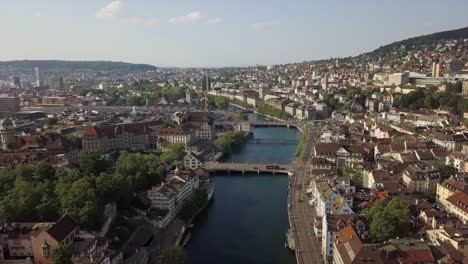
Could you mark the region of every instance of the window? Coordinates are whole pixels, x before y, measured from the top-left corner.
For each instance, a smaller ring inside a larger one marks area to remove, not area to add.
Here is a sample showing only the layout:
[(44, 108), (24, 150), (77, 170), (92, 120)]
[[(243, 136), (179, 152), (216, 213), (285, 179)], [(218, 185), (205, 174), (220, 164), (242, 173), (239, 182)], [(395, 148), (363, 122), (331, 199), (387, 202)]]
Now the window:
[(42, 255), (45, 257), (49, 257), (50, 253), (50, 250), (48, 245), (46, 245), (48, 244), (44, 242), (44, 244), (42, 246)]

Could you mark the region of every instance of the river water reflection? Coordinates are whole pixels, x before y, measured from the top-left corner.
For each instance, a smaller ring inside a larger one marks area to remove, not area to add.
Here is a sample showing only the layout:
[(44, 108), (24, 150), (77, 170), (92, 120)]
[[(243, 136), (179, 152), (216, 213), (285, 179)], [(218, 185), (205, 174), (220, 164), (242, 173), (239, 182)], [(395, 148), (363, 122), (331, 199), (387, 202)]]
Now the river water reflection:
[[(215, 194), (213, 202), (198, 218), (189, 243), (186, 248), (191, 264), (295, 264), (295, 256), (284, 246), (287, 227), (287, 176), (260, 174), (232, 174), (230, 175), (213, 175), (212, 180), (215, 186)], [(232, 154), (226, 157), (223, 161), (259, 163), (291, 163), (297, 144), (248, 143), (241, 146)], [(271, 127), (273, 128), (257, 128), (253, 130), (253, 138), (266, 139), (292, 139), (299, 140), (300, 132), (294, 129)], [(257, 119), (257, 115), (249, 114), (249, 118)]]

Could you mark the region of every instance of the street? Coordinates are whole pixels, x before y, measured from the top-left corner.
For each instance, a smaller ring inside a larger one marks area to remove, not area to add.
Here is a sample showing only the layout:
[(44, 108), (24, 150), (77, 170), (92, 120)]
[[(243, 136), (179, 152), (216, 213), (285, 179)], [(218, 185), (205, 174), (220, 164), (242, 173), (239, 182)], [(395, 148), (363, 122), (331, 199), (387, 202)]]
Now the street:
[(298, 264), (311, 264), (322, 263), (324, 262), (321, 256), (321, 240), (317, 239), (313, 234), (313, 221), (315, 217), (315, 209), (308, 204), (308, 198), (305, 191), (309, 183), (310, 178), (310, 170), (312, 154), (312, 150), (317, 131), (317, 128), (313, 127), (309, 127), (308, 130), (309, 134), (308, 139), (304, 145), (300, 157), (296, 158), (293, 164), (294, 168), (294, 176), (291, 177), (290, 182), (290, 188), (288, 196), (289, 205), (290, 203), (289, 212), (290, 224), (293, 232), (296, 246), (296, 256)]

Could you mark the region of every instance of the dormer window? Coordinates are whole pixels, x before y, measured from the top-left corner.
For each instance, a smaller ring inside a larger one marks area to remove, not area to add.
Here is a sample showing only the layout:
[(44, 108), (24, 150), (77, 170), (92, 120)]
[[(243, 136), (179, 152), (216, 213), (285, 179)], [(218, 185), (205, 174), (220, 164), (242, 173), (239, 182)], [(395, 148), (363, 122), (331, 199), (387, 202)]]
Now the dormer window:
[(50, 255), (50, 250), (49, 246), (45, 241), (42, 246), (42, 255), (45, 257), (49, 257)]

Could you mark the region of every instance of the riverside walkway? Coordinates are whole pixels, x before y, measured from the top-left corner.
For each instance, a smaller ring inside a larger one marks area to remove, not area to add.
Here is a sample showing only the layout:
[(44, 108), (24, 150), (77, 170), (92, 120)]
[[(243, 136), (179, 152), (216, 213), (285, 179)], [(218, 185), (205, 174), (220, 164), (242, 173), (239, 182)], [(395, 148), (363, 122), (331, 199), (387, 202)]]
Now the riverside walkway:
[(217, 162), (205, 162), (205, 169), (211, 172), (217, 172), (215, 171), (222, 172), (220, 171), (227, 172), (239, 172), (244, 173), (248, 172), (261, 173), (284, 174), (289, 174), (292, 165), (286, 164), (263, 164), (241, 163)]
[(290, 176), (288, 198), (288, 215), (290, 226), (294, 239), (296, 259), (298, 264), (319, 264), (324, 263), (321, 253), (321, 240), (315, 239), (313, 233), (313, 220), (316, 216), (315, 209), (308, 204), (308, 198), (305, 191), (311, 178), (310, 170), (311, 166), (312, 151), (314, 144), (314, 140), (317, 136), (319, 131), (318, 127), (309, 127), (308, 131), (309, 135), (303, 147), (301, 155), (295, 159), (292, 166), (293, 176)]

